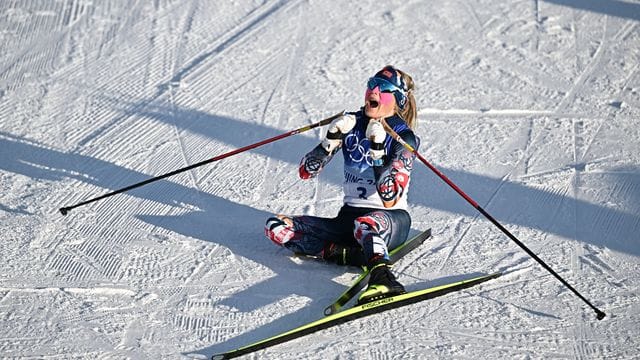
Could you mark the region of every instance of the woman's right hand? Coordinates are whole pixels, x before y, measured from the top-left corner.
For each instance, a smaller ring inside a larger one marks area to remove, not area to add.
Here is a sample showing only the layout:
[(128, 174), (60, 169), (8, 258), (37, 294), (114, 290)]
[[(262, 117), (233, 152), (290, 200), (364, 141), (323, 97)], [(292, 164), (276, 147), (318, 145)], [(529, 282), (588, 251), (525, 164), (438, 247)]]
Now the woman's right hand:
[(332, 121), (328, 129), (328, 133), (334, 133), (338, 132), (342, 134), (342, 135), (346, 134), (352, 130), (356, 123), (356, 119), (355, 115), (351, 114), (344, 114), (344, 115)]
[(328, 153), (332, 153), (336, 148), (340, 146), (343, 136), (348, 133), (352, 130), (356, 123), (356, 119), (355, 115), (351, 114), (346, 114), (334, 120), (333, 120), (329, 126), (325, 139), (323, 139), (322, 146)]

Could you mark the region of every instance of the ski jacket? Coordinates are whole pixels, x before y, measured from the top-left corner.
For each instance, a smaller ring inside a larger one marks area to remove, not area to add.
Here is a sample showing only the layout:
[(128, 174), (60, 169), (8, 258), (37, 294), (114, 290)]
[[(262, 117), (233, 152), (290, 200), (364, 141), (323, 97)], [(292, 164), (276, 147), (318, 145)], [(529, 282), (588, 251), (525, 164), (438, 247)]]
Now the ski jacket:
[[(316, 177), (341, 148), (344, 160), (344, 179), (343, 183), (344, 197), (344, 203), (351, 206), (385, 209), (407, 209), (407, 194), (415, 155), (387, 134), (384, 143), (385, 155), (382, 166), (374, 166), (371, 158), (368, 154), (371, 142), (365, 135), (369, 119), (362, 110), (352, 114), (356, 116), (356, 124), (352, 130), (344, 136), (340, 147), (335, 149), (332, 153), (328, 153), (320, 144), (304, 156), (300, 164), (299, 173), (301, 178), (306, 179)], [(417, 150), (419, 145), (419, 139), (408, 126), (401, 117), (395, 115), (386, 119), (387, 124), (405, 141), (412, 147)]]

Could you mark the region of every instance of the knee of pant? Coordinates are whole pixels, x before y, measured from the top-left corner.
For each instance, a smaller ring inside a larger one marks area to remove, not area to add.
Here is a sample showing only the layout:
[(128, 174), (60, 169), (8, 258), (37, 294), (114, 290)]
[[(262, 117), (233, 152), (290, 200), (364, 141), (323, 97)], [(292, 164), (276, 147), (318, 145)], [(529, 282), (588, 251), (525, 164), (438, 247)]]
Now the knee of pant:
[(268, 218), (265, 225), (265, 233), (266, 237), (279, 246), (283, 246), (292, 239), (295, 233), (291, 219), (282, 215), (279, 215)]
[(354, 222), (354, 237), (361, 246), (367, 238), (371, 239), (374, 235), (383, 239), (389, 228), (389, 221), (386, 215), (381, 212), (376, 212), (360, 217), (356, 218)]

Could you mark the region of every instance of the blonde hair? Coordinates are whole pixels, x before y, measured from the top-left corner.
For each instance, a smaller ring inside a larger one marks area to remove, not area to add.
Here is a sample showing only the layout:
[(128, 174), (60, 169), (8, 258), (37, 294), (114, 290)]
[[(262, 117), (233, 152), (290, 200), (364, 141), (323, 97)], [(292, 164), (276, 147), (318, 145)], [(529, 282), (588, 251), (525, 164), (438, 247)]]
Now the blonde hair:
[(401, 70), (395, 69), (400, 73), (407, 88), (407, 94), (406, 92), (407, 100), (404, 109), (400, 110), (397, 106), (396, 113), (401, 117), (402, 117), (409, 127), (413, 130), (415, 130), (418, 124), (417, 113), (417, 108), (415, 98), (413, 92), (415, 85), (413, 80), (411, 76)]

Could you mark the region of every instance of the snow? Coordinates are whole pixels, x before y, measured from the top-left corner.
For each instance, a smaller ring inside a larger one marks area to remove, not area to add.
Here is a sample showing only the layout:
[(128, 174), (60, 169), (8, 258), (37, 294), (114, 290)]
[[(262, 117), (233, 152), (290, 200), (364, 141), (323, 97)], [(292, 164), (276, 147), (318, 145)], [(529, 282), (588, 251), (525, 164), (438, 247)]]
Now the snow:
[(597, 322), (594, 312), (425, 167), (416, 163), (409, 200), (414, 232), (432, 227), (434, 236), (394, 268), (409, 291), (470, 274), (504, 271), (505, 276), (474, 288), (346, 324), (261, 351), (254, 358), (292, 359), (421, 358), (636, 358), (640, 352), (640, 127), (640, 1), (627, 0), (537, 0), (494, 2), (395, 1), (241, 0), (225, 2), (162, 0), (153, 1), (24, 0), (0, 2), (0, 220), (3, 236), (0, 267), (0, 355), (7, 358), (192, 358), (228, 350), (321, 317), (324, 310), (356, 275), (357, 270), (294, 258), (263, 237), (263, 223), (271, 213), (334, 215), (341, 204), (341, 163), (335, 160), (317, 180), (303, 182), (296, 177), (299, 158), (319, 142), (325, 129), (316, 129), (75, 209), (63, 217), (57, 210), (312, 123), (343, 110), (361, 107), (366, 79), (385, 64), (394, 64), (414, 76), (420, 117), (421, 153), (608, 316)]

